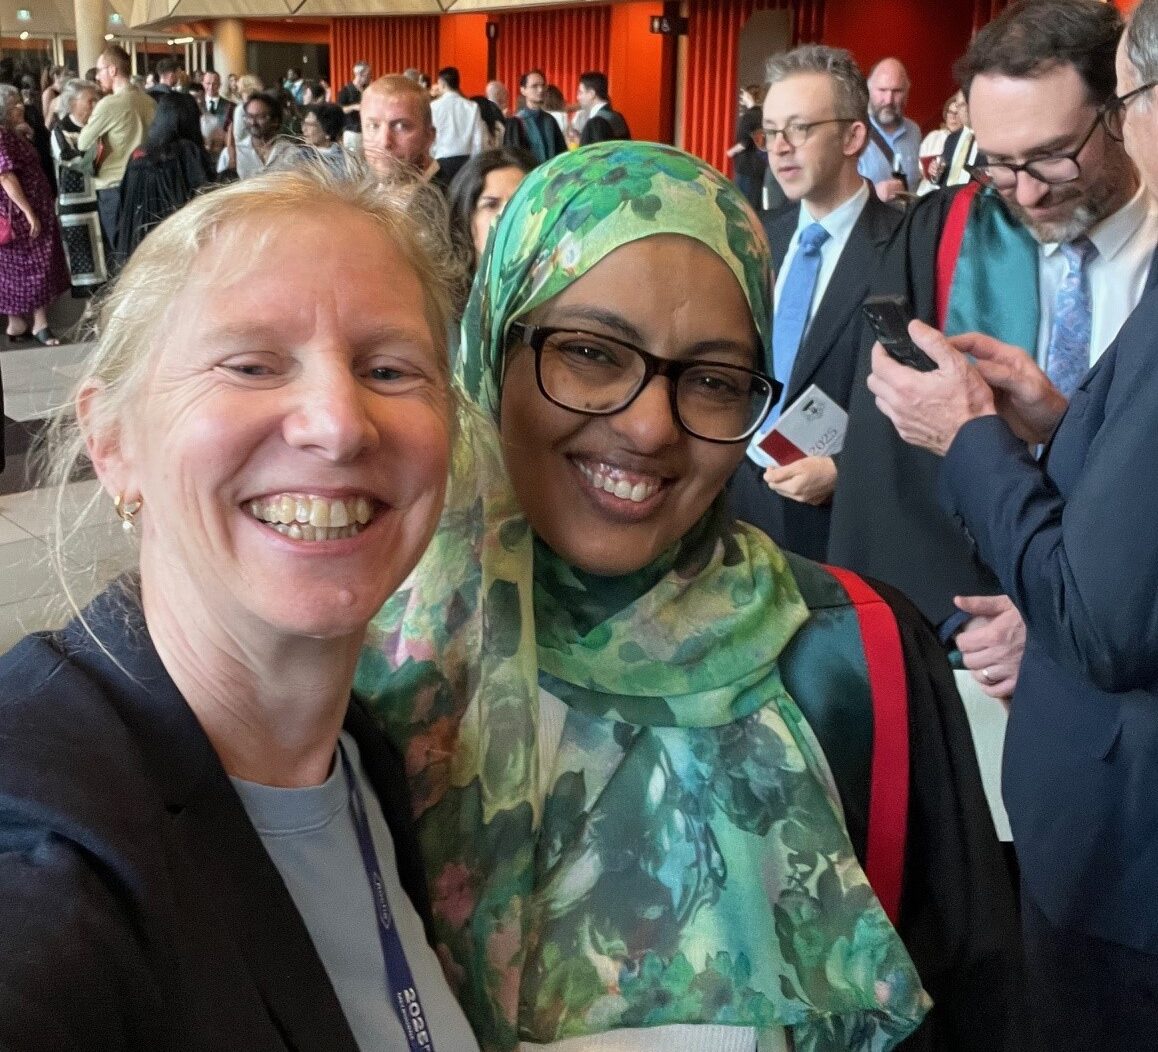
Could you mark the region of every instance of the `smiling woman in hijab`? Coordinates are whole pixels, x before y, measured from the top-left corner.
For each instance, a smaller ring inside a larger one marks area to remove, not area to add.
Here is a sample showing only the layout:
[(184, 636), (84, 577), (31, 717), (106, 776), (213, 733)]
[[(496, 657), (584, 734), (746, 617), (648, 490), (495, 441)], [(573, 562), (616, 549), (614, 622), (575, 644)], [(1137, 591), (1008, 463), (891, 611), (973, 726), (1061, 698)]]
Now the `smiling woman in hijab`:
[(768, 376), (768, 259), (757, 222), (734, 186), (703, 163), (670, 147), (613, 142), (563, 155), (527, 175), (492, 232), (465, 316), (458, 378), (475, 407), (463, 420), (447, 512), (425, 561), (374, 622), (356, 683), (407, 758), (440, 955), (481, 1042), (486, 1049), (859, 1050), (888, 1050), (917, 1026), (929, 1005), (912, 964), (856, 861), (824, 755), (781, 675), (779, 657), (811, 618), (785, 557), (763, 534), (729, 520), (721, 497), (725, 483), (776, 392)]

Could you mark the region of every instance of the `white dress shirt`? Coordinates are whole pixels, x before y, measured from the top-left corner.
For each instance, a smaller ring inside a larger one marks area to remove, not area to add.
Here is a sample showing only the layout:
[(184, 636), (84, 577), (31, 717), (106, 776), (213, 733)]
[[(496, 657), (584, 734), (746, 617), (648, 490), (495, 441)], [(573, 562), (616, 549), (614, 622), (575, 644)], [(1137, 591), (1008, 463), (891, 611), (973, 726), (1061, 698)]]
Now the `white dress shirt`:
[(431, 154), (435, 159), (479, 154), (484, 147), (484, 128), (478, 105), (455, 92), (446, 91), (431, 103), (432, 118), (436, 132), (436, 138)]
[[(1092, 307), (1090, 366), (1095, 363), (1112, 341), (1141, 298), (1158, 238), (1158, 213), (1145, 188), (1141, 188), (1128, 203), (1094, 227), (1087, 235), (1097, 249), (1097, 254), (1087, 265)], [(1056, 293), (1066, 273), (1067, 263), (1056, 242), (1039, 246), (1039, 281), (1040, 317), (1036, 363), (1045, 370)]]
[(857, 192), (821, 220), (816, 220), (810, 213), (806, 202), (801, 202), (798, 223), (776, 279), (774, 301), (778, 303), (786, 276), (798, 249), (800, 237), (804, 229), (817, 222), (828, 232), (829, 237), (820, 248), (821, 262), (808, 315), (809, 325), (823, 297), (850, 236), (869, 198), (870, 191), (868, 183), (862, 182)]

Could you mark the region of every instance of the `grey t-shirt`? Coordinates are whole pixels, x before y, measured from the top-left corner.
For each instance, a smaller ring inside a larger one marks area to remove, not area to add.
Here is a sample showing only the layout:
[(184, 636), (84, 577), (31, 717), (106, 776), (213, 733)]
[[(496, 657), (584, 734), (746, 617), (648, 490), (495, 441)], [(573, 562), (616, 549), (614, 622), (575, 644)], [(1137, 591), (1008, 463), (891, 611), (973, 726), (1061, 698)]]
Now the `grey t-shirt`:
[[(348, 804), (348, 787), (338, 758), (327, 782), (315, 787), (286, 789), (232, 779), (243, 805), (300, 912), (362, 1052), (407, 1051), (407, 1039), (390, 1001), (372, 896)], [(361, 788), (387, 896), (427, 1018), (434, 1049), (469, 1052), (479, 1048), (462, 1011), (450, 992), (437, 958), (427, 942), (421, 920), (399, 881), (393, 842), (376, 795), (365, 776), (355, 742), (344, 732), (341, 739)]]

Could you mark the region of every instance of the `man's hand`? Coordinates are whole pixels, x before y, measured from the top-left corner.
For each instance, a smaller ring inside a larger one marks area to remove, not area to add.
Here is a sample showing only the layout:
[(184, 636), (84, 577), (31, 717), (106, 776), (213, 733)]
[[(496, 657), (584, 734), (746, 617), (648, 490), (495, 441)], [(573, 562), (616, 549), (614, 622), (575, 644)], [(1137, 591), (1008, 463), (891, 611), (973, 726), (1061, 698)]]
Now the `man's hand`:
[(830, 503), (837, 480), (837, 471), (834, 458), (825, 456), (808, 456), (783, 467), (769, 468), (764, 472), (764, 480), (771, 489), (783, 497), (807, 504), (817, 506)]
[(986, 694), (996, 699), (1008, 700), (1014, 692), (1026, 641), (1025, 623), (1007, 595), (994, 596), (956, 597), (954, 601), (957, 608), (971, 615), (954, 639), (966, 666)]
[(951, 338), (950, 342), (959, 352), (974, 356), (976, 368), (993, 390), (996, 410), (1017, 435), (1031, 444), (1043, 444), (1049, 440), (1067, 407), (1067, 400), (1025, 351), (979, 333), (970, 333)]
[(903, 441), (943, 456), (961, 427), (970, 420), (996, 412), (993, 393), (979, 371), (938, 330), (918, 321), (909, 324), (909, 336), (939, 367), (933, 372), (920, 372), (891, 359), (878, 342), (872, 349), (872, 372), (867, 382), (879, 409), (891, 420)]
[(887, 179), (879, 181), (874, 184), (878, 198), (883, 202), (887, 202), (891, 201), (899, 194), (905, 192), (906, 186), (901, 180), (891, 177)]

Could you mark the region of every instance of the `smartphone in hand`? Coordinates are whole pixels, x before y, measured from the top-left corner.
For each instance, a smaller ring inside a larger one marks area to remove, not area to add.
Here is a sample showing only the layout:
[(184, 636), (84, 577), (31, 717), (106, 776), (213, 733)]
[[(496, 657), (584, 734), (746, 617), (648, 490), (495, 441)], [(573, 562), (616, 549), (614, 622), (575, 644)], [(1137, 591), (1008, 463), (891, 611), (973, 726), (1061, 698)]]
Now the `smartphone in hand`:
[(908, 333), (908, 324), (912, 317), (908, 302), (905, 297), (898, 295), (882, 295), (865, 298), (862, 309), (879, 342), (890, 357), (904, 365), (922, 372), (929, 372), (938, 368), (935, 362), (913, 343)]

